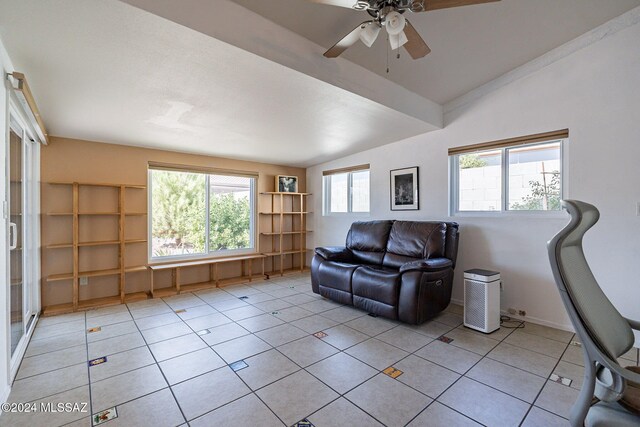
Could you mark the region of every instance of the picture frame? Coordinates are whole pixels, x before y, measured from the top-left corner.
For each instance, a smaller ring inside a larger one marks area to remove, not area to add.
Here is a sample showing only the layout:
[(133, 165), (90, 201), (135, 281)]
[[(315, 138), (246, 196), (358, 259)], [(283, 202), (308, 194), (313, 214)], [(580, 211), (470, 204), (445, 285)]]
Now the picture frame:
[(275, 178), (275, 192), (286, 193), (298, 193), (298, 176), (278, 175)]
[(419, 210), (419, 166), (392, 170), (390, 170), (390, 199), (392, 211), (403, 210)]

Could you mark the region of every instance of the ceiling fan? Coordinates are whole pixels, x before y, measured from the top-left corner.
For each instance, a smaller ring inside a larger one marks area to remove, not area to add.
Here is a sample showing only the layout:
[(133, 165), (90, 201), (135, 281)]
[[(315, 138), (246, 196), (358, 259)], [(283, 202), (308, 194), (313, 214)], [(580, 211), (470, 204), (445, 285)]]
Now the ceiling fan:
[(363, 22), (324, 53), (325, 58), (336, 58), (360, 39), (367, 47), (371, 47), (383, 27), (387, 32), (391, 48), (395, 50), (403, 46), (413, 59), (419, 59), (427, 55), (431, 50), (408, 20), (404, 16), (405, 12), (410, 11), (414, 13), (427, 12), (433, 10), (485, 3), (500, 1), (501, 0), (309, 0), (316, 3), (349, 8), (360, 11), (366, 11), (373, 19)]

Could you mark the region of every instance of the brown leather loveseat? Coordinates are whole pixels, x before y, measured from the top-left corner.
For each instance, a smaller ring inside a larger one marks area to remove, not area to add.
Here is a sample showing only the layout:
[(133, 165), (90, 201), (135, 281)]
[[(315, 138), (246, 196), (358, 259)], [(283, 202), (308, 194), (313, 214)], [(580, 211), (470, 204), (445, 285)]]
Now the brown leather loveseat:
[(341, 303), (351, 305), (375, 314), (413, 324), (419, 324), (435, 316), (449, 305), (458, 245), (458, 224), (453, 222), (386, 221), (354, 222), (347, 235), (345, 247), (316, 247), (311, 267), (312, 288), (314, 292)]

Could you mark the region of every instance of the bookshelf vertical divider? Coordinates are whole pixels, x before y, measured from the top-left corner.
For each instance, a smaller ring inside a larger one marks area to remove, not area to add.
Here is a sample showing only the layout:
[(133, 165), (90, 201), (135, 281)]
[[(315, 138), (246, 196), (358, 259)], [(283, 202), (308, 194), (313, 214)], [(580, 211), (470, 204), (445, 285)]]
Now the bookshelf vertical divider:
[[(146, 216), (148, 212), (127, 212), (126, 205), (127, 189), (140, 190), (146, 190), (146, 185), (94, 183), (64, 182), (43, 182), (42, 185), (57, 186), (69, 186), (72, 192), (71, 197), (72, 203), (71, 212), (47, 212), (42, 214), (52, 221), (56, 218), (72, 217), (71, 241), (43, 244), (42, 251), (50, 251), (68, 248), (72, 249), (72, 272), (57, 274), (49, 274), (43, 278), (42, 285), (43, 289), (48, 283), (62, 281), (71, 281), (72, 293), (71, 302), (44, 305), (43, 311), (45, 315), (57, 314), (123, 303), (129, 301), (148, 298), (151, 294), (147, 291), (128, 293), (126, 289), (126, 277), (128, 272), (148, 272), (147, 264), (127, 266), (126, 260), (127, 244), (147, 243), (146, 230), (145, 237), (126, 241), (126, 220), (128, 215), (139, 216)], [(81, 271), (80, 253), (82, 247), (97, 247), (99, 246), (117, 246), (117, 263), (117, 267), (100, 270), (86, 271)], [(86, 221), (92, 217), (117, 217), (117, 240), (98, 240), (80, 241), (80, 222), (82, 217)], [(117, 210), (81, 212), (81, 200), (86, 194), (87, 188), (104, 187), (115, 189), (117, 196)], [(79, 287), (81, 278), (100, 277), (112, 276), (117, 278), (117, 295), (82, 300)], [(44, 238), (47, 231), (43, 226), (43, 242), (50, 240)]]
[(120, 302), (123, 303), (125, 302), (125, 239), (125, 222), (126, 218), (125, 211), (125, 205), (126, 187), (122, 184), (119, 188), (118, 213), (119, 211), (118, 226), (119, 245), (118, 252), (118, 260), (120, 272), (119, 279), (119, 288)]
[(73, 252), (73, 277), (72, 281), (73, 293), (73, 309), (74, 311), (78, 309), (79, 301), (79, 231), (79, 183), (73, 183), (72, 192), (73, 190), (73, 226), (72, 236)]
[[(272, 259), (272, 274), (284, 275), (287, 271), (285, 268), (286, 256), (291, 256), (290, 271), (305, 271), (306, 257), (306, 235), (312, 231), (307, 229), (307, 215), (312, 212), (306, 211), (308, 204), (307, 197), (312, 195), (308, 193), (267, 192), (262, 192), (261, 195), (270, 197), (270, 211), (260, 212), (261, 215), (270, 215), (271, 230), (260, 232), (261, 237), (270, 238), (271, 242), (271, 250), (263, 253)], [(296, 266), (295, 255), (299, 256), (299, 265)], [(296, 227), (296, 218), (298, 223)]]

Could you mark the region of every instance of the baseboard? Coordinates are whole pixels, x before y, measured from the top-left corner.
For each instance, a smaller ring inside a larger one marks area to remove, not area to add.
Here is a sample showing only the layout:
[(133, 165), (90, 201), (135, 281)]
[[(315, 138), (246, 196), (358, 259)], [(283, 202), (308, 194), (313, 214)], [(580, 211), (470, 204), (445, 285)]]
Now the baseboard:
[(553, 328), (570, 332), (575, 332), (572, 326), (570, 325), (561, 324), (534, 317), (526, 316), (521, 316), (510, 314), (505, 311), (501, 311), (501, 315), (509, 316), (510, 318), (536, 324)]
[(463, 300), (459, 300), (457, 299), (451, 298), (450, 302), (455, 304), (457, 305), (464, 306), (464, 302)]
[[(521, 316), (510, 314), (505, 311), (501, 311), (502, 315), (508, 316), (513, 319), (519, 320), (553, 328), (571, 332), (575, 332), (572, 326), (570, 325), (561, 324), (534, 317), (528, 316)], [(464, 302), (465, 301), (451, 298), (451, 302), (458, 305), (464, 306)]]

